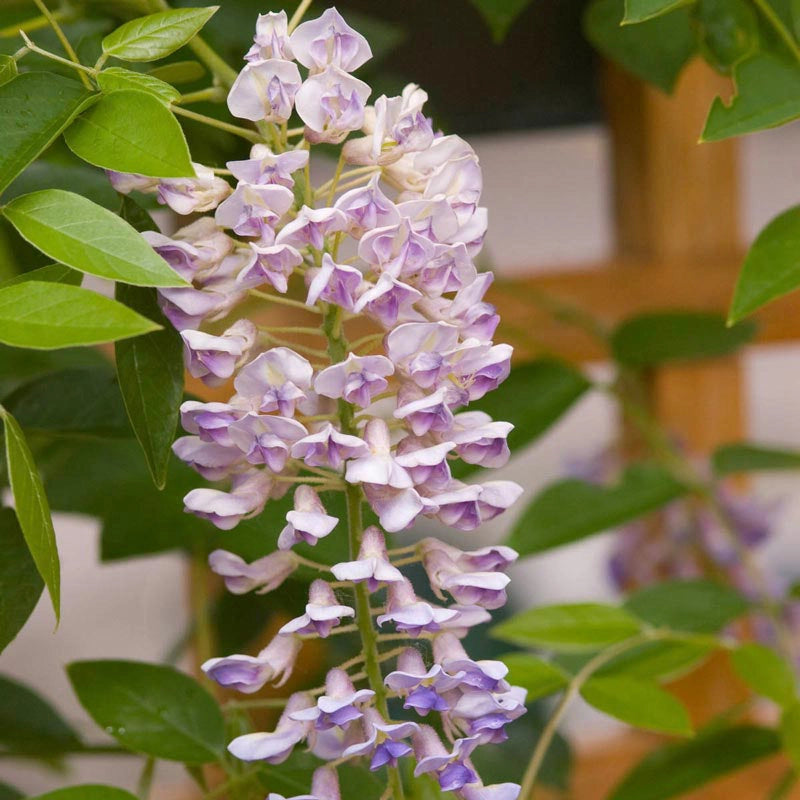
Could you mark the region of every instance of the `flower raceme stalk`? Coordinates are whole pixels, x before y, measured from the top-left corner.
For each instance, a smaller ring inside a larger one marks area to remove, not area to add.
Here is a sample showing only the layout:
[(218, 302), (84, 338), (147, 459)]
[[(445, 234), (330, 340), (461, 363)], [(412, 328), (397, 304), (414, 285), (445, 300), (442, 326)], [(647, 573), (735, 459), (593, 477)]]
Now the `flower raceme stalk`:
[[(386, 533), (401, 535), (422, 515), (467, 533), (506, 510), (522, 491), (508, 480), (468, 484), (451, 477), (453, 458), (484, 467), (502, 466), (510, 456), (506, 440), (512, 426), (467, 407), (507, 378), (512, 347), (491, 342), (500, 318), (483, 298), (493, 278), (473, 266), (487, 227), (486, 210), (479, 206), (482, 181), (477, 155), (463, 139), (436, 132), (422, 110), (427, 95), (416, 85), (367, 105), (371, 87), (350, 74), (372, 56), (367, 42), (333, 8), (289, 31), (285, 12), (259, 15), (253, 46), (227, 100), (232, 115), (257, 123), (265, 142), (254, 145), (248, 159), (227, 164), (236, 188), (200, 164), (195, 179), (166, 180), (111, 174), (116, 189), (152, 191), (178, 214), (210, 212), (171, 235), (142, 234), (192, 287), (160, 290), (161, 308), (183, 338), (188, 372), (211, 386), (233, 382), (229, 402), (185, 402), (180, 410), (187, 435), (175, 441), (175, 454), (220, 488), (195, 488), (185, 496), (185, 509), (226, 530), (263, 511), (267, 502), (293, 491), (293, 505), (273, 553), (251, 563), (222, 550), (212, 553), (210, 563), (234, 593), (272, 591), (306, 560), (295, 548), (338, 536), (349, 542), (349, 560), (319, 569), (303, 613), (286, 624), (260, 654), (210, 659), (203, 668), (217, 683), (247, 693), (287, 681), (305, 639), (359, 630), (361, 654), (328, 673), (324, 690), (293, 693), (274, 731), (249, 733), (229, 743), (236, 758), (280, 764), (303, 742), (322, 762), (308, 797), (339, 800), (335, 766), (351, 759), (389, 770), (388, 798), (403, 796), (398, 763), (409, 758), (416, 776), (428, 774), (463, 800), (514, 800), (520, 789), (515, 783), (483, 786), (470, 757), (477, 747), (506, 739), (505, 726), (524, 712), (525, 691), (509, 685), (502, 662), (472, 660), (460, 640), (506, 602), (507, 568), (518, 555), (506, 546), (464, 550), (429, 538), (394, 553), (387, 548)], [(303, 326), (274, 330), (235, 315), (240, 302), (255, 297), (295, 305)], [(318, 143), (342, 146), (335, 177), (317, 188), (310, 184), (309, 152)], [(420, 562), (439, 603), (422, 600), (400, 566)], [(346, 494), (347, 521), (328, 513), (320, 493), (339, 490)], [(347, 332), (354, 318), (370, 320), (376, 332), (349, 345)], [(319, 335), (319, 346), (292, 344), (297, 333)], [(365, 501), (379, 522), (364, 529), (361, 519)], [(285, 297), (290, 287), (304, 286), (305, 304)], [(305, 126), (289, 132), (288, 121), (296, 114)]]

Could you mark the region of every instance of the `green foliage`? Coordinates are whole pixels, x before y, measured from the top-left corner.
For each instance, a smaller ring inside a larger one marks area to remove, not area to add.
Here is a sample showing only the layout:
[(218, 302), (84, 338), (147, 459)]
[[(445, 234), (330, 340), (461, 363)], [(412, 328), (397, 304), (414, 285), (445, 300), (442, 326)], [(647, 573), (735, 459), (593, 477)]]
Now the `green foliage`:
[(14, 639), (33, 611), (43, 590), (44, 585), (29, 551), (15, 514), (13, 510), (3, 507), (0, 511), (0, 653)]
[(0, 800), (19, 800), (24, 797), (23, 793), (7, 784), (0, 781)]
[(10, 286), (29, 281), (64, 283), (72, 285), (80, 285), (82, 278), (82, 274), (62, 264), (51, 264), (21, 274), (0, 283), (0, 288), (4, 288)]
[(202, 64), (196, 61), (190, 60), (166, 63), (150, 69), (148, 73), (149, 75), (169, 84), (175, 84), (179, 85), (187, 83), (192, 83), (201, 79), (205, 76), (206, 71)]
[[(5, 122), (0, 128), (0, 192), (7, 188), (14, 178), (36, 159), (92, 100), (92, 96), (80, 83), (51, 73), (28, 72), (0, 85), (0, 118)], [(19, 113), (24, 108), (26, 113)]]
[[(75, 269), (109, 279), (143, 286), (185, 286), (186, 284), (131, 226), (111, 212), (78, 195), (61, 190), (50, 189), (36, 192), (14, 199), (4, 209), (5, 216), (25, 239), (50, 257)], [(162, 109), (161, 104), (153, 100)]]
[(624, 604), (626, 609), (640, 619), (656, 627), (662, 627), (677, 631), (704, 633), (715, 633), (727, 624), (750, 610), (750, 603), (735, 588), (706, 580), (691, 580), (672, 580), (645, 587), (629, 596)]
[(622, 24), (640, 23), (655, 17), (661, 16), (682, 6), (691, 4), (695, 0), (625, 0), (625, 11)]
[(106, 169), (163, 178), (195, 177), (187, 143), (180, 124), (164, 103), (164, 97), (155, 95), (152, 90), (120, 89), (104, 96), (77, 119), (64, 135), (65, 142), (75, 154), (89, 163)]
[(660, 641), (650, 641), (630, 649), (614, 657), (597, 671), (597, 675), (622, 675), (633, 678), (663, 681), (673, 680), (690, 671), (705, 659), (714, 649), (712, 645), (684, 642)]
[(725, 105), (721, 98), (716, 98), (709, 112), (701, 138), (704, 143), (746, 134), (784, 124), (800, 116), (800, 66), (768, 53), (759, 53), (738, 64), (734, 70), (737, 93), (729, 105)]
[[(513, 367), (509, 376), (497, 390), (470, 404), (470, 410), (479, 410), (489, 414), (492, 418), (506, 420), (515, 426), (508, 437), (509, 449), (516, 454), (548, 430), (592, 385), (581, 372), (564, 361), (552, 358), (542, 358)], [(457, 461), (453, 466), (453, 474), (460, 478), (475, 471), (478, 467)]]
[(125, 23), (103, 39), (102, 46), (104, 54), (128, 61), (146, 62), (164, 58), (191, 40), (214, 14), (218, 9), (218, 5), (205, 8), (190, 8), (165, 11), (138, 18)]
[(48, 501), (37, 467), (23, 433), (13, 416), (0, 405), (0, 417), (4, 422), (6, 462), (17, 517), (26, 542), (39, 573), (48, 589), (56, 619), (60, 618), (60, 563)]
[(582, 687), (580, 693), (584, 700), (597, 709), (624, 722), (636, 727), (658, 732), (688, 737), (693, 731), (686, 709), (676, 698), (653, 682), (635, 678), (615, 676), (591, 677)]
[(528, 653), (514, 652), (499, 657), (509, 669), (508, 680), (514, 685), (523, 687), (527, 692), (526, 702), (531, 702), (564, 689), (569, 681), (569, 676), (558, 666), (537, 656)]
[(485, 20), (496, 43), (502, 42), (515, 20), (530, 4), (532, 0), (470, 0), (471, 4), (476, 7)]
[(136, 800), (135, 796), (125, 790), (105, 785), (91, 784), (63, 788), (37, 796), (31, 800)]
[(761, 446), (744, 442), (723, 445), (716, 449), (712, 455), (712, 466), (715, 473), (719, 477), (742, 472), (791, 470), (800, 469), (800, 451), (788, 450)]
[(119, 67), (111, 67), (105, 69), (98, 74), (97, 81), (100, 88), (104, 93), (109, 94), (116, 91), (127, 90), (134, 90), (143, 91), (154, 95), (167, 105), (180, 98), (180, 92), (168, 83), (152, 75), (134, 71)]
[(727, 75), (738, 62), (754, 53), (759, 45), (759, 28), (757, 15), (751, 0), (700, 0), (693, 6), (693, 19), (702, 55), (709, 64), (718, 71)]
[(120, 387), (130, 422), (139, 441), (155, 484), (160, 488), (164, 487), (183, 394), (184, 374), (181, 339), (179, 335), (164, 318), (158, 306), (154, 290), (120, 285), (117, 290), (117, 299), (147, 318), (158, 321), (162, 329), (146, 335), (118, 342), (115, 346), (116, 364)]
[(722, 356), (734, 352), (752, 340), (756, 331), (756, 325), (744, 323), (729, 328), (723, 316), (711, 313), (681, 311), (641, 314), (624, 321), (614, 331), (611, 341), (611, 347), (614, 358), (625, 365), (641, 368), (654, 366), (665, 363)]
[[(776, 217), (760, 232), (747, 254), (737, 282), (729, 314), (730, 321), (735, 322), (755, 311), (769, 302), (794, 290), (800, 286), (800, 206), (795, 206)], [(798, 113), (800, 113), (800, 71), (793, 96), (798, 98)]]
[(127, 748), (158, 758), (195, 764), (218, 761), (224, 751), (225, 737), (223, 718), (216, 702), (195, 680), (170, 667), (137, 662), (108, 660), (74, 662), (67, 667), (68, 675), (80, 702), (97, 723)]
[(780, 734), (784, 750), (786, 753), (795, 770), (800, 770), (800, 702), (795, 702), (784, 710), (780, 722)]
[(660, 507), (684, 494), (688, 490), (663, 468), (654, 464), (634, 464), (627, 468), (616, 485), (605, 487), (575, 479), (560, 480), (546, 487), (525, 509), (513, 528), (507, 543), (525, 556), (536, 553), (581, 539), (624, 523)]
[(623, 608), (594, 603), (547, 606), (525, 610), (495, 626), (492, 630), (493, 637), (518, 645), (538, 647), (559, 651), (595, 650), (635, 636), (641, 629), (641, 623)]
[(797, 702), (796, 681), (793, 668), (771, 648), (757, 643), (745, 643), (734, 650), (731, 654), (732, 663), (739, 677), (756, 692), (772, 700), (782, 707), (789, 707)]
[[(130, 437), (131, 431), (122, 402), (113, 368), (109, 365), (98, 367), (71, 368), (52, 373), (26, 383), (2, 401), (7, 410), (15, 416), (19, 424), (25, 431), (58, 435), (68, 435), (110, 437)], [(58, 402), (53, 402), (53, 398), (58, 398)]]
[(11, 751), (21, 754), (43, 757), (51, 757), (79, 749), (82, 745), (77, 735), (53, 708), (36, 693), (24, 685), (0, 675), (0, 696), (4, 699), (0, 706), (0, 743)]
[(95, 292), (66, 284), (28, 281), (0, 289), (0, 341), (17, 347), (47, 349), (96, 344), (143, 334), (157, 329), (157, 325), (117, 302)]
[(724, 775), (745, 767), (749, 764), (778, 752), (781, 745), (778, 735), (771, 729), (747, 725), (710, 730), (689, 741), (666, 746), (646, 756), (623, 780), (611, 793), (609, 800), (669, 800), (706, 784)]
[(0, 54), (0, 86), (10, 81), (17, 76), (18, 70), (16, 61), (11, 55)]
[(696, 43), (690, 22), (690, 13), (687, 8), (681, 7), (663, 15), (635, 25), (620, 26), (624, 13), (624, 0), (593, 0), (586, 8), (583, 22), (585, 34), (589, 40), (602, 54), (618, 63), (634, 75), (655, 85), (667, 93), (671, 92), (682, 69), (696, 51)]

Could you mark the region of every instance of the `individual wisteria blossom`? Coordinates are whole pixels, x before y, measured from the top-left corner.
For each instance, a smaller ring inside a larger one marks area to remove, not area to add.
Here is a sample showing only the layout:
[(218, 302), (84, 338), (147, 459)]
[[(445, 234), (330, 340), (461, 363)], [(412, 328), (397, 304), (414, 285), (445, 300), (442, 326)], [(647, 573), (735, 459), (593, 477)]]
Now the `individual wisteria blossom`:
[[(514, 504), (522, 489), (508, 480), (458, 480), (457, 460), (486, 469), (507, 463), (512, 426), (470, 406), (509, 376), (512, 348), (492, 341), (500, 318), (487, 298), (493, 276), (474, 265), (488, 226), (478, 157), (466, 140), (437, 131), (425, 110), (427, 94), (414, 83), (369, 105), (372, 88), (353, 74), (372, 57), (368, 42), (333, 7), (304, 22), (305, 3), (294, 19), (279, 11), (259, 15), (252, 44), (228, 96), (228, 109), (261, 139), (220, 171), (196, 164), (194, 178), (168, 179), (108, 173), (119, 192), (149, 191), (179, 215), (203, 214), (169, 235), (151, 231), (142, 236), (189, 285), (159, 291), (159, 305), (181, 336), (189, 374), (218, 389), (214, 401), (187, 400), (180, 408), (184, 435), (173, 444), (176, 455), (211, 483), (188, 492), (184, 509), (225, 531), (258, 514), (264, 553), (250, 562), (223, 548), (211, 553), (210, 566), (232, 593), (281, 591), (289, 581), (308, 585), (307, 603), (280, 620), (279, 631), (261, 652), (209, 659), (202, 669), (223, 687), (248, 694), (290, 680), (307, 639), (331, 638), (345, 646), (357, 635), (357, 651), (327, 674), (325, 685), (292, 693), (274, 730), (244, 732), (228, 745), (234, 758), (280, 765), (301, 747), (322, 762), (301, 800), (341, 800), (336, 766), (349, 761), (387, 772), (387, 800), (399, 800), (402, 774), (428, 775), (461, 800), (515, 800), (520, 788), (513, 783), (484, 785), (471, 759), (476, 748), (506, 739), (508, 725), (525, 711), (525, 691), (509, 684), (503, 662), (471, 659), (461, 641), (507, 601), (508, 569), (518, 555), (507, 546), (476, 547), (470, 533)], [(406, 532), (423, 516), (459, 532), (451, 545), (430, 537), (415, 542)], [(340, 148), (332, 179), (313, 185), (318, 143)], [(273, 313), (278, 304), (297, 321)], [(267, 800), (290, 800), (269, 790)]]

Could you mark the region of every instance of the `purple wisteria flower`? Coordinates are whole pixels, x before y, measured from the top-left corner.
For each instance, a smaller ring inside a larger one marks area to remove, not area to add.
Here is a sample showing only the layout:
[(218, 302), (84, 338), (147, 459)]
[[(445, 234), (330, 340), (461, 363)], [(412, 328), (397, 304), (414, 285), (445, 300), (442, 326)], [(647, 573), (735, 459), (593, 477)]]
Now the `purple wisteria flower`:
[(346, 728), (353, 721), (363, 716), (362, 706), (374, 696), (375, 692), (368, 689), (356, 690), (347, 674), (342, 669), (333, 669), (328, 672), (325, 683), (325, 693), (318, 698), (315, 706), (301, 709), (293, 713), (291, 719), (311, 724), (316, 731), (324, 731), (334, 728)]
[[(464, 139), (437, 131), (423, 109), (428, 95), (414, 83), (369, 105), (372, 88), (352, 73), (372, 57), (368, 42), (332, 8), (307, 21), (304, 2), (290, 20), (284, 11), (259, 15), (252, 43), (227, 99), (232, 115), (253, 122), (251, 151), (218, 171), (196, 163), (192, 178), (170, 179), (108, 173), (119, 192), (149, 191), (178, 215), (202, 214), (170, 235), (148, 231), (143, 238), (189, 285), (158, 290), (159, 304), (183, 340), (188, 372), (218, 390), (212, 401), (188, 400), (180, 406), (184, 435), (174, 443), (174, 453), (215, 486), (197, 487), (184, 497), (185, 510), (226, 531), (261, 512), (274, 531), (279, 526), (267, 502), (295, 491), (274, 551), (270, 535), (252, 562), (224, 549), (213, 550), (208, 563), (234, 594), (271, 592), (314, 571), (307, 602), (258, 655), (238, 654), (207, 660), (202, 669), (222, 686), (248, 693), (289, 680), (304, 640), (342, 633), (359, 637), (361, 646), (328, 672), (324, 687), (290, 695), (274, 731), (245, 733), (229, 744), (236, 759), (282, 764), (299, 744), (326, 764), (315, 771), (310, 792), (290, 800), (341, 800), (336, 767), (352, 759), (389, 772), (387, 800), (391, 800), (398, 762), (408, 758), (416, 776), (429, 774), (461, 800), (516, 800), (517, 784), (483, 785), (470, 757), (477, 746), (504, 741), (508, 724), (525, 711), (525, 691), (510, 685), (502, 661), (471, 659), (461, 641), (506, 601), (509, 568), (518, 555), (506, 546), (465, 550), (429, 537), (407, 545), (401, 535), (423, 515), (458, 532), (472, 532), (510, 507), (523, 490), (509, 480), (455, 480), (457, 459), (484, 469), (508, 462), (510, 425), (472, 406), (509, 375), (512, 348), (492, 341), (500, 318), (487, 298), (493, 276), (475, 266), (489, 220), (481, 203), (482, 177), (478, 155)], [(334, 176), (316, 185), (318, 144), (341, 146)], [(327, 498), (336, 491), (346, 494), (342, 506)], [(415, 588), (409, 574), (427, 584)], [(267, 800), (287, 800), (273, 791)]]
[(209, 565), (212, 571), (224, 578), (226, 589), (234, 594), (243, 594), (255, 589), (258, 594), (267, 593), (277, 588), (300, 566), (296, 555), (290, 551), (276, 551), (249, 563), (237, 555), (217, 548), (209, 556)]
[(247, 761), (264, 761), (270, 764), (280, 764), (288, 759), (296, 745), (305, 739), (309, 731), (309, 724), (295, 719), (295, 715), (313, 707), (313, 699), (305, 692), (297, 692), (290, 697), (273, 733), (262, 732), (246, 734), (235, 738), (228, 746), (228, 750), (237, 758)]
[(309, 601), (305, 609), (305, 613), (282, 626), (279, 632), (282, 635), (307, 634), (315, 634), (323, 638), (329, 636), (333, 628), (339, 625), (343, 617), (355, 617), (355, 612), (351, 607), (337, 604), (335, 595), (327, 582), (317, 579), (311, 585), (309, 591)]
[(303, 542), (313, 546), (321, 539), (329, 535), (338, 523), (338, 519), (326, 513), (323, 505), (314, 489), (306, 485), (299, 485), (295, 491), (294, 498), (294, 509), (286, 514), (287, 524), (281, 532), (277, 542), (279, 549), (286, 550), (298, 543)]
[(392, 565), (387, 554), (385, 539), (380, 530), (373, 525), (364, 530), (357, 560), (339, 563), (332, 566), (331, 571), (337, 580), (355, 583), (366, 582), (369, 592), (375, 592), (381, 584), (388, 584), (400, 582), (404, 580), (403, 576), (399, 569)]
[(244, 655), (235, 655), (224, 658), (213, 658), (205, 662), (201, 667), (207, 676), (224, 687), (234, 689), (243, 693), (254, 693), (270, 682), (278, 686), (286, 682), (290, 676), (302, 644), (296, 637), (284, 636), (277, 636), (255, 657)]

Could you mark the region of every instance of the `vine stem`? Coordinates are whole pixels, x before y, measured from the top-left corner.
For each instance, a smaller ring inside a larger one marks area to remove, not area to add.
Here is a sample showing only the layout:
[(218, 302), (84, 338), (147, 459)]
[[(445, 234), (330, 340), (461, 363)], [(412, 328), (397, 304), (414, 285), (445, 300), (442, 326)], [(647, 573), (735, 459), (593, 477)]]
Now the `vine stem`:
[[(53, 15), (42, 0), (34, 0), (35, 4), (52, 28), (63, 47), (70, 61), (74, 64), (82, 66), (74, 49), (62, 29), (58, 21)], [(92, 91), (93, 87), (86, 76), (83, 72), (79, 72), (80, 78), (86, 89)]]
[(259, 134), (254, 131), (194, 112), (173, 104), (171, 108), (174, 113), (204, 124), (208, 126), (217, 128), (226, 132), (231, 133), (256, 144), (262, 140)]
[[(384, 719), (389, 719), (386, 688), (383, 681), (378, 643), (378, 633), (372, 621), (370, 594), (366, 583), (355, 584), (356, 624), (361, 640), (365, 674), (371, 688), (375, 693), (375, 706)], [(344, 489), (346, 504), (349, 550), (351, 559), (357, 558), (363, 535), (362, 499), (361, 488), (356, 484), (346, 484)], [(347, 355), (348, 347), (343, 331), (341, 308), (331, 305), (325, 311), (322, 328), (328, 341), (328, 353), (332, 362), (337, 363), (344, 361)], [(350, 435), (356, 435), (353, 407), (343, 399), (338, 404), (341, 432)], [(392, 800), (405, 800), (402, 781), (398, 768), (389, 767), (388, 779)]]
[(312, 0), (302, 0), (298, 7), (288, 22), (287, 31), (290, 35), (302, 20), (306, 12), (311, 5)]
[[(201, 36), (196, 35), (188, 42), (188, 46), (213, 74), (219, 83), (226, 89), (230, 89), (238, 76), (237, 71), (228, 65)], [(171, 10), (170, 4), (165, 0), (150, 0), (150, 9), (154, 12)]]
[(591, 677), (593, 673), (617, 656), (652, 639), (652, 635), (644, 633), (612, 646), (603, 651), (587, 662), (570, 683), (545, 726), (533, 752), (521, 784), (520, 797), (528, 800), (533, 797), (537, 777), (560, 723), (572, 701), (578, 696), (583, 685)]

